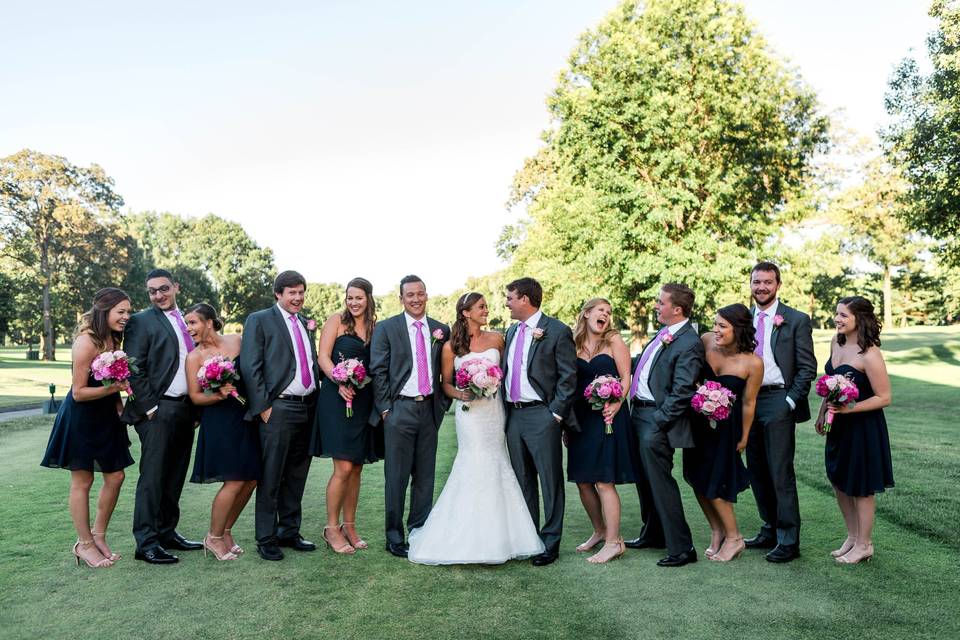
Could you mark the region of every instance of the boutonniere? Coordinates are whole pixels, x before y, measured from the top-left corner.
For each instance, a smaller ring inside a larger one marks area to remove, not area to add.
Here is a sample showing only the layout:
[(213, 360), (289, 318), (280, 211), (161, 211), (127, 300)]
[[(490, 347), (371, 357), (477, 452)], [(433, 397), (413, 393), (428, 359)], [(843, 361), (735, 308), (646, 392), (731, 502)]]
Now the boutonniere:
[(432, 339), (432, 343), (436, 343), (444, 341), (445, 337), (444, 332), (440, 329), (436, 329), (431, 333)]
[(773, 317), (773, 323), (774, 327), (780, 327), (785, 321), (784, 317), (782, 315), (778, 314)]
[(546, 333), (544, 329), (537, 327), (532, 330), (532, 339), (538, 341), (544, 338), (545, 334)]
[(306, 321), (306, 328), (309, 332), (313, 332), (316, 331), (317, 327), (317, 323), (315, 319), (310, 319)]
[(673, 342), (674, 338), (673, 334), (668, 332), (664, 334), (660, 341), (663, 346), (669, 346)]

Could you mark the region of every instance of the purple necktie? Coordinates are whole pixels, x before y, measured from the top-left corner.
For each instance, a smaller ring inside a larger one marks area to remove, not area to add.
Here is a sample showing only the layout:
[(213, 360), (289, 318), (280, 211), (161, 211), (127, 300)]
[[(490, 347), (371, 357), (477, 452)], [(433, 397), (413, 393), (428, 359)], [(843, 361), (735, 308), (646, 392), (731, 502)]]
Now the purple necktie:
[(187, 352), (190, 353), (195, 347), (194, 342), (188, 331), (180, 312), (177, 308), (169, 312), (169, 314), (176, 322), (180, 330)]
[(305, 346), (296, 314), (290, 316), (290, 320), (292, 324), (293, 334), (295, 338), (297, 349), (297, 353), (299, 357), (299, 366), (301, 382), (305, 389), (309, 389), (311, 385), (312, 379), (309, 366), (307, 360), (307, 356)]
[(638, 387), (640, 374), (643, 368), (660, 343), (662, 339), (669, 331), (668, 327), (663, 327), (658, 333), (652, 341), (647, 346), (642, 353), (635, 370), (631, 386), (630, 395), (631, 398), (635, 397)]
[(513, 360), (511, 364), (511, 373), (510, 402), (518, 402), (520, 398), (520, 393), (523, 353), (527, 326), (525, 322), (520, 322), (518, 330), (514, 342), (515, 348)]
[(417, 331), (416, 342), (416, 359), (418, 374), (418, 390), (420, 394), (425, 396), (431, 394), (431, 387), (428, 368), (425, 340), (422, 330), (423, 324), (421, 321), (415, 321), (414, 325)]
[(759, 312), (755, 334), (756, 344), (754, 353), (762, 358), (764, 353), (765, 325), (766, 312)]

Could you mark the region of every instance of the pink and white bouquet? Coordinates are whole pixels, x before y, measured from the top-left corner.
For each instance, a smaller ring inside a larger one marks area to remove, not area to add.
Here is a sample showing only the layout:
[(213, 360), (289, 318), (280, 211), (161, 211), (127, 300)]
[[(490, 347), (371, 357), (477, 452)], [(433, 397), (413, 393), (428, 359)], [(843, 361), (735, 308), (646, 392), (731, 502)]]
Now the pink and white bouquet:
[[(341, 355), (341, 361), (335, 365), (331, 372), (331, 379), (339, 385), (348, 385), (360, 390), (372, 381), (367, 374), (366, 368), (358, 358), (343, 359)], [(352, 400), (346, 401), (346, 417), (353, 417)]]
[(706, 380), (697, 390), (691, 400), (691, 405), (694, 410), (708, 418), (710, 427), (714, 429), (717, 427), (717, 421), (723, 420), (729, 417), (736, 398), (734, 393), (716, 381)]
[(829, 432), (835, 415), (834, 405), (852, 407), (859, 397), (859, 389), (851, 379), (841, 374), (822, 375), (816, 382), (816, 393), (821, 397), (825, 398), (828, 404), (823, 430), (825, 432)]
[[(220, 388), (228, 384), (234, 385), (241, 379), (232, 360), (221, 355), (216, 355), (204, 361), (198, 370), (197, 377), (200, 388), (205, 394), (210, 395), (219, 392)], [(229, 394), (243, 404), (247, 403), (235, 389)]]
[[(499, 366), (481, 358), (475, 358), (463, 361), (455, 373), (455, 385), (458, 390), (469, 391), (479, 398), (492, 397), (496, 395), (503, 377), (503, 373)], [(460, 403), (464, 412), (469, 410), (469, 403)]]
[[(132, 373), (139, 373), (135, 358), (131, 357), (121, 350), (106, 351), (98, 355), (91, 364), (91, 371), (95, 379), (102, 382), (103, 386), (109, 386), (115, 383), (128, 381)], [(128, 386), (127, 392), (129, 396), (134, 397)]]
[[(602, 411), (608, 403), (615, 402), (623, 398), (624, 394), (623, 386), (619, 378), (611, 375), (602, 375), (596, 377), (593, 381), (586, 386), (583, 394), (591, 406), (593, 410)], [(609, 435), (613, 433), (612, 423), (613, 421), (613, 416), (603, 418), (606, 426), (605, 433)]]

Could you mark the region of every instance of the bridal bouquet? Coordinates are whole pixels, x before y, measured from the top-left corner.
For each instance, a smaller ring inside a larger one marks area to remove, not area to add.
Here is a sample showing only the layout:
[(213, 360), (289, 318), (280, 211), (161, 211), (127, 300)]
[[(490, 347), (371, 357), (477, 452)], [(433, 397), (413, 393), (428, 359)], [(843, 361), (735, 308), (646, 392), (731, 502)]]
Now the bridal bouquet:
[[(474, 358), (462, 362), (455, 374), (455, 387), (462, 391), (470, 390), (477, 398), (491, 397), (496, 395), (503, 377), (500, 367), (482, 358)], [(460, 403), (464, 412), (469, 410), (469, 403)]]
[[(368, 377), (366, 369), (362, 362), (358, 358), (343, 359), (341, 355), (341, 361), (331, 370), (331, 377), (333, 381), (340, 385), (348, 385), (360, 390), (372, 380)], [(351, 418), (353, 415), (352, 400), (348, 400), (346, 403), (346, 417)]]
[[(105, 387), (115, 383), (127, 381), (133, 373), (140, 373), (135, 363), (136, 359), (129, 356), (122, 350), (106, 351), (98, 355), (91, 364), (91, 371), (95, 379), (102, 382)], [(129, 396), (134, 397), (128, 386), (127, 392)]]
[(837, 374), (833, 375), (823, 375), (816, 381), (816, 393), (821, 397), (825, 398), (828, 404), (823, 431), (829, 432), (834, 418), (835, 412), (833, 405), (840, 405), (852, 407), (859, 396), (859, 390), (852, 380), (843, 375)]
[(731, 409), (736, 399), (736, 395), (718, 382), (707, 380), (697, 390), (691, 401), (692, 408), (697, 412), (707, 417), (711, 428), (715, 429), (719, 420), (724, 420), (730, 416)]
[[(197, 373), (197, 379), (200, 387), (206, 395), (211, 395), (218, 392), (220, 388), (228, 384), (235, 385), (240, 378), (233, 361), (221, 355), (216, 355), (203, 362)], [(234, 388), (230, 395), (235, 398), (242, 404), (247, 404)]]
[[(584, 396), (590, 404), (593, 410), (602, 411), (609, 402), (620, 400), (624, 395), (624, 390), (620, 379), (611, 375), (602, 375), (595, 378), (584, 390)], [(606, 426), (605, 433), (609, 435), (613, 433), (612, 423), (613, 417), (604, 417), (604, 422)]]

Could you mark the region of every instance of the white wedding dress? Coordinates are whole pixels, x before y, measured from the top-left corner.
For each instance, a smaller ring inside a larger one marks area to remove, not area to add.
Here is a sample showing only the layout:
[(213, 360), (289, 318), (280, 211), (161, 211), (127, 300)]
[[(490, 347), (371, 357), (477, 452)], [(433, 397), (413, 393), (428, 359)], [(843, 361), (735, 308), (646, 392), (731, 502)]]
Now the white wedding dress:
[[(471, 401), (467, 412), (458, 401), (455, 406), (455, 415), (458, 449), (449, 477), (424, 526), (409, 532), (409, 561), (422, 564), (500, 564), (512, 559), (532, 556), (544, 552), (544, 547), (531, 518), (509, 458), (505, 438), (505, 413), (501, 397), (494, 397)], [(482, 357), (498, 365), (499, 350), (492, 348), (480, 353), (471, 353), (455, 359), (456, 368), (466, 359)]]

